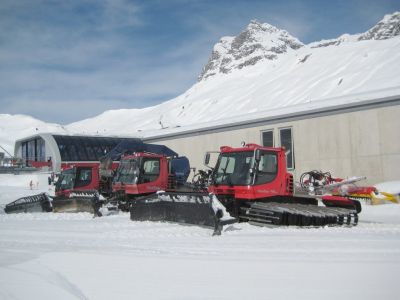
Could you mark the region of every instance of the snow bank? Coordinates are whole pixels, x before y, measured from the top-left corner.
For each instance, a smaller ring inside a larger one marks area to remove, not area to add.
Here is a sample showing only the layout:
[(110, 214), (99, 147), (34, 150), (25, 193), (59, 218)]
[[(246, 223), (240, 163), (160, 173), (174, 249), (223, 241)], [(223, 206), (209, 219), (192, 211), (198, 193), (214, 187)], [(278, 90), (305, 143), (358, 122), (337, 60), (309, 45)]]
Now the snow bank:
[[(30, 174), (17, 175), (9, 174), (0, 174), (0, 214), (4, 213), (2, 208), (7, 204), (22, 197), (32, 195), (38, 194), (44, 192), (54, 195), (54, 186), (48, 186), (48, 178), (49, 174), (45, 173), (32, 173)], [(32, 180), (32, 188), (29, 186)]]
[[(227, 227), (220, 238), (211, 237), (212, 230), (191, 226), (154, 222), (131, 222), (127, 213), (105, 218), (94, 218), (89, 214), (36, 214), (0, 215), (0, 299), (11, 299), (190, 299), (305, 299), (396, 299), (400, 289), (397, 283), (397, 271), (400, 266), (400, 224), (380, 223), (373, 216), (376, 207), (371, 206), (365, 221), (353, 228), (333, 227), (307, 229), (301, 228), (265, 228), (242, 223)], [(388, 215), (387, 205), (379, 208), (381, 216)], [(400, 206), (392, 206), (399, 216)]]
[(21, 174), (17, 175), (11, 174), (0, 174), (0, 186), (10, 186), (19, 187), (30, 188), (30, 182), (32, 181), (34, 185), (34, 188), (37, 189), (48, 185), (48, 178), (49, 174), (47, 173), (32, 173), (28, 174)]
[(377, 184), (375, 186), (378, 190), (378, 191), (390, 193), (396, 195), (400, 195), (400, 181), (388, 181), (390, 182), (385, 182)]

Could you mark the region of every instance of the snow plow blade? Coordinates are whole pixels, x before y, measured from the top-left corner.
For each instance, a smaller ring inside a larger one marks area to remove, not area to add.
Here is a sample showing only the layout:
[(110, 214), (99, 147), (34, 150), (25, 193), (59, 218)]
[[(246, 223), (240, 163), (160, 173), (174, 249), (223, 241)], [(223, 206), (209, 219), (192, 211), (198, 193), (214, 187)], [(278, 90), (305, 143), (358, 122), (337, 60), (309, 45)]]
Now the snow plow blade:
[(181, 223), (210, 227), (214, 229), (213, 235), (220, 235), (224, 225), (231, 224), (237, 222), (236, 218), (231, 217), (224, 207), (213, 194), (189, 192), (180, 193), (178, 192), (161, 192), (138, 199), (131, 203), (130, 210), (130, 218), (134, 221), (163, 221)]
[(74, 191), (67, 197), (53, 197), (53, 212), (85, 212), (94, 213), (99, 210), (103, 202), (99, 198), (99, 193), (95, 190), (91, 191), (85, 190), (87, 191)]
[(49, 195), (45, 193), (41, 193), (36, 195), (28, 196), (20, 198), (10, 203), (5, 206), (4, 211), (9, 214), (10, 213), (20, 213), (43, 212), (52, 212), (52, 200)]

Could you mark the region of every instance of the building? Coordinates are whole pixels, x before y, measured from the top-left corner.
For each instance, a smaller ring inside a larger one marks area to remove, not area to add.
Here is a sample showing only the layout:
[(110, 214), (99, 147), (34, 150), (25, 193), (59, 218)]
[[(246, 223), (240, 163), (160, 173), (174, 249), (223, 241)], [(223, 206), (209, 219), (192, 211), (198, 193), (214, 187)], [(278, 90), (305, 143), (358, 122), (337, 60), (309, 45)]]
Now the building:
[[(335, 177), (367, 176), (366, 184), (374, 184), (385, 181), (400, 180), (400, 107), (400, 96), (377, 97), (373, 99), (370, 94), (368, 99), (349, 99), (342, 98), (325, 102), (308, 103), (292, 108), (258, 113), (236, 118), (234, 122), (221, 121), (204, 125), (184, 126), (177, 128), (163, 129), (156, 132), (140, 132), (145, 135), (140, 138), (145, 142), (164, 145), (189, 158), (191, 166), (197, 169), (204, 169), (203, 160), (206, 151), (218, 151), (220, 146), (226, 145), (237, 147), (243, 142), (261, 144), (266, 146), (283, 147), (287, 148), (287, 163), (289, 171), (293, 173), (295, 180), (299, 180), (301, 174), (306, 171), (315, 170), (329, 171)], [(38, 134), (15, 142), (15, 157), (21, 157), (32, 166), (51, 166), (57, 172), (66, 165), (74, 162), (97, 161), (104, 153), (109, 151), (125, 138), (119, 137), (79, 136), (69, 136), (53, 134)]]
[(385, 181), (400, 180), (400, 96), (395, 96), (358, 101), (343, 99), (300, 106), (295, 109), (267, 112), (265, 116), (259, 115), (250, 116), (230, 123), (211, 125), (184, 130), (183, 127), (150, 136), (145, 137), (143, 141), (163, 144), (173, 149), (181, 155), (187, 156), (194, 167), (204, 169), (203, 162), (204, 153), (209, 150), (218, 151), (221, 145), (240, 146), (242, 141), (276, 147), (283, 146), (287, 149), (287, 165), (297, 181), (303, 172), (313, 170), (330, 171), (333, 176), (344, 178), (354, 176), (366, 176), (367, 180), (363, 183), (374, 184)]
[(41, 133), (15, 141), (14, 156), (22, 158), (26, 165), (36, 167), (45, 167), (50, 169), (55, 172), (58, 172), (69, 165), (78, 162), (98, 162), (102, 156), (113, 148), (123, 140), (138, 140), (133, 138), (119, 137), (91, 136), (65, 135), (46, 133)]

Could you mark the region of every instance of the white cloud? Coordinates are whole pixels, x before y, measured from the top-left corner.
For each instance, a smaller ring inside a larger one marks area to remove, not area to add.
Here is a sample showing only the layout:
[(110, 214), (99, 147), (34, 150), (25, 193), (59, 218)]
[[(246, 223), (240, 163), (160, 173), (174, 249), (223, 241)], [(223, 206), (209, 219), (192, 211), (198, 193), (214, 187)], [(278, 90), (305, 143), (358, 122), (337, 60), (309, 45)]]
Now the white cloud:
[(143, 24), (143, 20), (139, 17), (140, 7), (136, 4), (131, 1), (123, 0), (106, 0), (102, 2), (104, 10), (104, 15), (102, 19), (102, 24), (104, 24), (104, 27), (102, 26), (103, 29), (113, 29), (121, 27), (128, 27), (135, 26)]

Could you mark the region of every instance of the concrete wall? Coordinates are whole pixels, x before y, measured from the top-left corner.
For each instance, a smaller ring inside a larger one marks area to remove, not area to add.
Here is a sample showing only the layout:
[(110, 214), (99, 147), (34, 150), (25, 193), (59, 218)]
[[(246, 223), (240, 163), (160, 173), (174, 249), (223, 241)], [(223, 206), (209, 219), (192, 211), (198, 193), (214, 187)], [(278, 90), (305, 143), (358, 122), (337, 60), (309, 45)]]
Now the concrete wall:
[(205, 152), (209, 150), (218, 151), (220, 146), (227, 145), (236, 147), (240, 146), (241, 142), (261, 144), (261, 131), (273, 129), (275, 146), (279, 146), (279, 128), (291, 127), (293, 136), (295, 159), (295, 167), (292, 171), (297, 181), (303, 172), (314, 169), (329, 171), (335, 176), (341, 177), (360, 176), (367, 176), (366, 184), (373, 184), (384, 181), (400, 180), (400, 105), (390, 106), (350, 112), (340, 113), (279, 123), (266, 123), (261, 126), (216, 132), (212, 132), (171, 138), (161, 137), (148, 140), (152, 142), (165, 144), (180, 154), (188, 157), (193, 167), (204, 169), (202, 162)]

